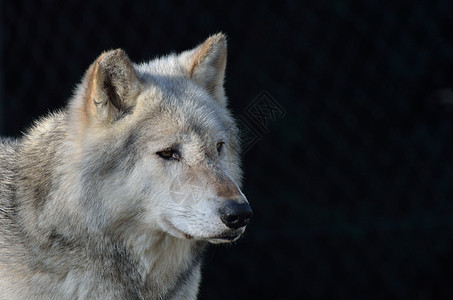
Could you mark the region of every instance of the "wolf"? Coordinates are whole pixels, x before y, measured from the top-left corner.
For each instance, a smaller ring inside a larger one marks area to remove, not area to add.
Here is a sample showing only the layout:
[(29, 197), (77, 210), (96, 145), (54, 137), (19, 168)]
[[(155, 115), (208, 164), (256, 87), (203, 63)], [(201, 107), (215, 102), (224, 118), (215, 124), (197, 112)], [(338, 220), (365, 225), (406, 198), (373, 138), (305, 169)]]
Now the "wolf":
[(19, 139), (3, 139), (0, 145), (0, 299), (196, 299), (200, 280), (201, 258), (208, 243), (232, 243), (243, 234), (252, 214), (251, 208), (241, 189), (240, 147), (237, 127), (229, 109), (223, 86), (227, 51), (225, 34), (219, 32), (191, 50), (158, 58), (145, 63), (133, 64), (122, 49), (103, 52), (88, 69), (65, 108), (38, 121)]

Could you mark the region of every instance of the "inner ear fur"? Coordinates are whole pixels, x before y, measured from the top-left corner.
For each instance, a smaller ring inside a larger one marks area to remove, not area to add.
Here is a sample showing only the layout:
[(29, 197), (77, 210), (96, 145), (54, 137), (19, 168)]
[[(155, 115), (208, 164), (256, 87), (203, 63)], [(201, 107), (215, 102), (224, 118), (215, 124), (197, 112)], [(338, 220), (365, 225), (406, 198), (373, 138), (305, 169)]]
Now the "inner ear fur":
[(181, 57), (189, 77), (208, 91), (217, 101), (223, 105), (226, 105), (225, 95), (223, 86), (224, 80), (227, 57), (227, 45), (226, 36), (221, 32), (210, 37), (204, 42), (195, 48), (191, 50), (182, 53)]
[(86, 109), (92, 116), (105, 123), (110, 123), (116, 120), (129, 111), (133, 109), (136, 104), (137, 97), (141, 89), (141, 83), (130, 61), (125, 52), (121, 49), (106, 52), (100, 55), (92, 65), (88, 72), (88, 87), (86, 101)]

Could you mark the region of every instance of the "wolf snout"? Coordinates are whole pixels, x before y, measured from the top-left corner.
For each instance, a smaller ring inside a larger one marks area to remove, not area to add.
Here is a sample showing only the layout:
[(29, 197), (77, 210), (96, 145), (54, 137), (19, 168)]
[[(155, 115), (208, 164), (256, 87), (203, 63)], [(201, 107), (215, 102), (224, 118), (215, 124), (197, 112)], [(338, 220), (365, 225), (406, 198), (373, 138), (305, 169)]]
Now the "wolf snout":
[(253, 213), (250, 205), (246, 202), (240, 202), (233, 200), (228, 200), (220, 210), (220, 217), (223, 223), (228, 227), (233, 229), (237, 229), (243, 227), (247, 225)]

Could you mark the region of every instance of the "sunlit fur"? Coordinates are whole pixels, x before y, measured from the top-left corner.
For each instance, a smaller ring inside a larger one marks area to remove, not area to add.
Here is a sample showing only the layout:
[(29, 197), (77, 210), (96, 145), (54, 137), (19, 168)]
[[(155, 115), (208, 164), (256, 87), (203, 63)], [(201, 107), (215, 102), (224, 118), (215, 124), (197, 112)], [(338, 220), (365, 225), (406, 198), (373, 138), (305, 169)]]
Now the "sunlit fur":
[[(226, 58), (226, 39), (222, 33), (211, 37), (198, 47), (180, 54), (173, 54), (141, 64), (132, 64), (122, 50), (114, 50), (104, 53), (91, 65), (66, 108), (40, 120), (19, 140), (3, 140), (0, 147), (0, 299), (196, 299), (200, 277), (200, 258), (207, 242), (218, 243), (235, 241), (246, 228), (230, 229), (219, 218), (219, 209), (225, 200), (247, 201), (240, 189), (241, 175), (239, 155), (238, 131), (228, 109), (223, 87)], [(176, 160), (163, 159), (157, 153), (169, 148), (177, 150), (181, 157)], [(220, 154), (215, 145), (225, 143)]]

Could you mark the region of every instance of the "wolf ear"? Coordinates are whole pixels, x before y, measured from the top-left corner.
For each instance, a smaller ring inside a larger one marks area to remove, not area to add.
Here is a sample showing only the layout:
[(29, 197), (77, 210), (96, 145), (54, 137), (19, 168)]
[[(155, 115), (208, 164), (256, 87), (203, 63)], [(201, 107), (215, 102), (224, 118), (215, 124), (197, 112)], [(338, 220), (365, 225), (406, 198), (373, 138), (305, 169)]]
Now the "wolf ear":
[(184, 66), (188, 72), (188, 76), (204, 88), (222, 105), (226, 105), (226, 102), (223, 85), (226, 64), (227, 54), (227, 46), (226, 37), (223, 33), (219, 33), (208, 38), (204, 43), (193, 49), (182, 53), (181, 58)]
[(137, 96), (141, 88), (141, 83), (130, 61), (125, 52), (121, 49), (106, 52), (100, 55), (88, 71), (87, 76), (89, 81), (85, 106), (92, 116), (105, 123), (110, 123), (129, 111), (135, 106)]

